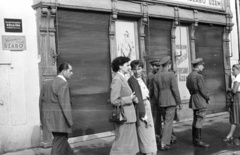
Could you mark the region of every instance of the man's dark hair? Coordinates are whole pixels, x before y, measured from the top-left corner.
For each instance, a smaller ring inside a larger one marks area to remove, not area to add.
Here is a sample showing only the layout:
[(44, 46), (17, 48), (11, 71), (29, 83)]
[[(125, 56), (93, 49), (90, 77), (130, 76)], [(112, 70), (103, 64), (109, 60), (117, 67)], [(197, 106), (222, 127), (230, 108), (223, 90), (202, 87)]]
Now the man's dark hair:
[(66, 62), (65, 62), (61, 64), (60, 64), (58, 68), (58, 72), (60, 73), (64, 70), (70, 69), (69, 68), (69, 66), (70, 64)]
[(191, 66), (193, 66), (193, 68), (197, 68), (199, 64), (195, 64)]
[(111, 67), (112, 65), (112, 70), (115, 72), (119, 71), (119, 66), (121, 66), (125, 64), (125, 63), (130, 61), (130, 58), (122, 56), (118, 56), (120, 57), (116, 57), (112, 62)]
[(131, 67), (131, 69), (133, 69), (137, 67), (138, 66), (143, 68), (144, 66), (143, 62), (140, 60), (133, 60), (130, 65)]

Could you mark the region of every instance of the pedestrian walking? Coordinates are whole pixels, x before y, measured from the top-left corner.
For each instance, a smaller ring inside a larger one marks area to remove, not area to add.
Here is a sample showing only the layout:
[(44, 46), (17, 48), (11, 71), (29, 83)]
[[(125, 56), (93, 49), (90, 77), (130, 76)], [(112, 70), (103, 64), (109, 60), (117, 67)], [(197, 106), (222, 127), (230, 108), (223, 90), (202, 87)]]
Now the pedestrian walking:
[(136, 114), (135, 109), (133, 103), (133, 101), (137, 102), (136, 95), (135, 97), (135, 92), (132, 92), (132, 91), (124, 77), (125, 74), (129, 73), (130, 69), (130, 63), (129, 65), (130, 58), (121, 56), (116, 58), (112, 61), (112, 70), (117, 74), (112, 78), (111, 89), (110, 98), (111, 102), (114, 106), (121, 105), (122, 105), (127, 119), (127, 121), (121, 124), (115, 124), (115, 136), (116, 136), (111, 149), (110, 154), (111, 155), (135, 155), (140, 152), (139, 151), (139, 147), (136, 128)]
[(170, 144), (171, 140), (172, 133), (173, 127), (173, 118), (174, 120), (176, 106), (180, 106), (179, 107), (180, 110), (181, 104), (180, 94), (178, 88), (176, 77), (173, 72), (169, 72), (170, 67), (171, 69), (171, 64), (170, 57), (168, 56), (161, 59), (160, 64), (162, 64), (162, 71), (157, 73), (154, 78), (154, 92), (155, 96), (158, 100), (158, 103), (161, 108), (165, 111), (165, 116), (162, 135), (161, 144), (161, 150), (165, 151), (171, 148)]
[[(239, 88), (240, 82), (240, 65), (238, 64), (236, 64), (232, 66), (232, 73), (235, 77), (232, 84), (232, 89), (228, 90), (229, 91), (228, 93), (232, 94), (233, 100), (233, 102), (229, 101), (231, 102), (229, 106), (230, 118), (231, 127), (230, 131), (227, 136), (223, 139), (223, 141), (228, 142), (233, 140), (233, 135), (238, 124), (240, 124), (240, 86)], [(240, 139), (240, 136), (239, 137)]]
[(149, 91), (149, 95), (151, 106), (153, 118), (155, 130), (156, 139), (157, 143), (160, 143), (161, 140), (162, 124), (161, 110), (158, 105), (158, 102), (154, 94), (154, 77), (159, 70), (161, 70), (160, 60), (159, 59), (155, 59), (150, 61), (149, 62), (151, 66), (151, 72), (148, 74), (146, 82), (147, 83), (147, 87)]
[(73, 151), (69, 145), (68, 141), (68, 134), (72, 132), (72, 127), (73, 123), (72, 116), (72, 104), (71, 106), (69, 87), (67, 80), (69, 80), (73, 74), (72, 67), (69, 63), (65, 62), (65, 63), (60, 64), (59, 69), (58, 67), (59, 74), (52, 80), (47, 81), (43, 86), (40, 93), (40, 115), (41, 123), (42, 127), (46, 127), (52, 134), (54, 138), (52, 142), (52, 146), (51, 155), (74, 155)]
[(137, 118), (137, 131), (138, 135), (140, 152), (145, 155), (156, 155), (157, 153), (157, 147), (155, 135), (153, 119), (152, 115), (151, 106), (149, 100), (149, 92), (145, 84), (142, 79), (142, 74), (143, 68), (144, 66), (142, 61), (140, 60), (134, 60), (130, 63), (133, 74), (128, 81), (129, 85), (133, 92), (135, 92), (138, 99), (138, 103), (136, 104)]
[(201, 74), (204, 68), (204, 63), (202, 58), (198, 58), (192, 61), (193, 70), (187, 77), (186, 85), (191, 95), (189, 103), (189, 109), (190, 107), (193, 111), (193, 116), (192, 131), (193, 143), (195, 146), (204, 147), (209, 147), (210, 145), (206, 143), (205, 143), (201, 140), (202, 134), (202, 129), (206, 114), (207, 110), (207, 104), (211, 103), (210, 102), (210, 99), (208, 95), (207, 89), (205, 83), (203, 75)]

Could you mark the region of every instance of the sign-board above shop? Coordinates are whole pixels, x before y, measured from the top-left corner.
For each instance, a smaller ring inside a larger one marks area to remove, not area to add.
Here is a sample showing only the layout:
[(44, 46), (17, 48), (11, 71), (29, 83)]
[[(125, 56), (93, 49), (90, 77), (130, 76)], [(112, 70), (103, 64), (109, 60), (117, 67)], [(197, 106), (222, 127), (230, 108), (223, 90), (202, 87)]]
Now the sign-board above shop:
[(217, 10), (224, 10), (224, 0), (155, 0), (153, 1), (158, 1), (160, 2), (177, 4), (190, 6), (195, 7), (207, 8)]
[(26, 50), (26, 41), (25, 36), (17, 36), (7, 35), (3, 35), (2, 38), (2, 44), (3, 50), (17, 51), (21, 51)]

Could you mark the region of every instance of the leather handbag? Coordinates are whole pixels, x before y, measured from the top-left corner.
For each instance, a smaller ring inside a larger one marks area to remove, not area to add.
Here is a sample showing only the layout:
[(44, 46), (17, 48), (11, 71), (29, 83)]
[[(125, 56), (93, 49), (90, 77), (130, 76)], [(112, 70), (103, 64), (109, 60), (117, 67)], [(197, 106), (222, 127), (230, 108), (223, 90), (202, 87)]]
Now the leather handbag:
[(122, 105), (117, 105), (119, 106), (114, 106), (114, 108), (109, 118), (110, 123), (111, 122), (118, 123), (123, 123), (127, 121), (126, 114), (125, 116), (124, 110)]

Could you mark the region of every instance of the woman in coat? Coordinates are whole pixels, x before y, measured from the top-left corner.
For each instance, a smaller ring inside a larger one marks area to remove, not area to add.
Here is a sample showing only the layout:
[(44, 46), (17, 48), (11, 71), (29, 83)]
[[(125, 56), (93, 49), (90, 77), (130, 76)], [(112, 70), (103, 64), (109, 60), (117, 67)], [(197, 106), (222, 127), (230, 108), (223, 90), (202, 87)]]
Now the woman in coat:
[(136, 104), (137, 118), (137, 131), (138, 135), (140, 152), (143, 154), (148, 155), (156, 155), (157, 151), (157, 147), (155, 135), (154, 125), (152, 115), (151, 106), (149, 100), (149, 92), (145, 84), (142, 79), (143, 63), (141, 60), (133, 60), (131, 63), (131, 68), (133, 72), (133, 74), (128, 81), (129, 85), (130, 86), (132, 90), (136, 95), (138, 99), (138, 103)]
[(232, 90), (230, 90), (233, 94), (233, 102), (230, 106), (229, 108), (230, 112), (230, 118), (231, 128), (229, 134), (222, 140), (226, 142), (234, 140), (233, 139), (233, 135), (237, 125), (240, 124), (240, 86), (239, 88), (240, 82), (240, 65), (238, 64), (236, 64), (232, 66), (232, 73), (235, 77), (235, 79), (233, 81), (233, 85)]
[(110, 154), (111, 155), (135, 155), (139, 152), (139, 148), (136, 129), (136, 114), (135, 109), (133, 104), (133, 100), (137, 100), (134, 92), (132, 92), (132, 91), (124, 77), (125, 74), (129, 73), (130, 69), (129, 58), (120, 56), (120, 57), (115, 58), (112, 63), (112, 70), (116, 73), (114, 77), (113, 78), (111, 85), (111, 97), (110, 95), (111, 104), (115, 105), (123, 105), (123, 107), (127, 120), (125, 123), (119, 124), (115, 124), (115, 135), (116, 137), (111, 149)]

